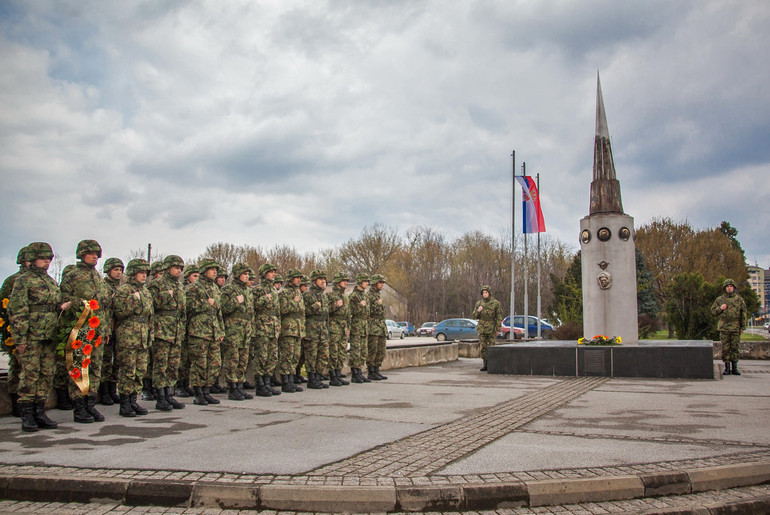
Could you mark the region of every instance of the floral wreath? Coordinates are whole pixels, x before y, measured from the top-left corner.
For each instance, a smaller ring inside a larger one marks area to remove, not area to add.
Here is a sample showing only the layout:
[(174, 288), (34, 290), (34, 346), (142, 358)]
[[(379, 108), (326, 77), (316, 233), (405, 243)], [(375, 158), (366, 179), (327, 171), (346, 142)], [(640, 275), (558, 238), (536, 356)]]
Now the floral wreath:
[(2, 309), (0, 309), (0, 344), (0, 351), (10, 355), (15, 354), (15, 344), (12, 337), (10, 324), (8, 323), (7, 316), (7, 307), (10, 302), (8, 298), (2, 298)]
[(595, 335), (593, 338), (589, 339), (582, 337), (578, 339), (578, 345), (601, 346), (619, 345), (623, 342), (620, 336), (610, 337), (603, 335)]
[(96, 336), (96, 329), (102, 324), (99, 316), (94, 313), (100, 308), (96, 300), (83, 301), (84, 307), (78, 318), (74, 320), (73, 325), (65, 324), (60, 333), (62, 337), (57, 349), (59, 353), (65, 356), (69, 376), (85, 396), (89, 391), (89, 379), (88, 368), (91, 363), (91, 353), (102, 344), (102, 336)]

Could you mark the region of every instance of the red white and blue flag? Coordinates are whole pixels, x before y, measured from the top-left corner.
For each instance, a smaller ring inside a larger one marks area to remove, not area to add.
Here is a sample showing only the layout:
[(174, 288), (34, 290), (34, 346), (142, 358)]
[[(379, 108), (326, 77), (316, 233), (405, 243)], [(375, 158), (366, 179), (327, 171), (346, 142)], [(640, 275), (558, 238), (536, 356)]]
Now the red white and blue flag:
[(546, 232), (544, 219), (541, 208), (539, 193), (535, 181), (529, 176), (516, 176), (516, 179), (522, 188), (523, 218), (523, 233), (533, 233)]

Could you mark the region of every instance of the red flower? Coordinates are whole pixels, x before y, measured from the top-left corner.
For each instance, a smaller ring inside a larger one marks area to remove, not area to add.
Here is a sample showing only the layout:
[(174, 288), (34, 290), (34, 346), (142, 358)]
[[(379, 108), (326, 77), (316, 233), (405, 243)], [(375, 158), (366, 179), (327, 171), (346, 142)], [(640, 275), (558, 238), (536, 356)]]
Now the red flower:
[(91, 362), (90, 358), (84, 358), (84, 359), (81, 364), (83, 368), (85, 368), (89, 366)]
[(88, 323), (91, 328), (95, 328), (99, 326), (100, 325), (100, 321), (98, 317), (94, 316), (90, 318)]
[(95, 310), (94, 311), (99, 309), (99, 305), (97, 301), (93, 299), (89, 301), (89, 306), (91, 310)]
[(95, 336), (95, 331), (90, 329), (86, 336), (87, 340), (93, 340)]
[(77, 350), (78, 349), (82, 346), (82, 341), (78, 340), (74, 340), (71, 345), (73, 349)]
[(75, 379), (77, 379), (81, 377), (81, 371), (79, 368), (75, 368), (70, 372), (70, 376)]
[(100, 336), (95, 339), (97, 340), (94, 340), (94, 346), (97, 347), (101, 345), (102, 340), (101, 336)]
[(93, 348), (91, 344), (86, 344), (83, 348), (83, 354), (86, 356), (90, 355), (92, 351)]

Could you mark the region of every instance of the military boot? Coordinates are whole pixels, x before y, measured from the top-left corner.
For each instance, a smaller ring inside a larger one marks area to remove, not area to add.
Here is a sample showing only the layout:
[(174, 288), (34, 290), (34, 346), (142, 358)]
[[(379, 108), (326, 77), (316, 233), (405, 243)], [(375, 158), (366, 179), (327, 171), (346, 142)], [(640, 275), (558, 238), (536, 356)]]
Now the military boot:
[(21, 417), (21, 410), (19, 406), (18, 399), (18, 394), (14, 393), (11, 393), (10, 396), (12, 408), (12, 416), (17, 417)]
[(387, 380), (388, 378), (388, 377), (381, 374), (379, 365), (378, 367), (374, 367), (375, 369), (375, 374), (379, 376), (381, 380)]
[(736, 375), (740, 376), (741, 374), (741, 373), (738, 369), (737, 365), (737, 361), (733, 361), (732, 364), (732, 369), (731, 371), (732, 375)]
[(323, 386), (320, 381), (317, 374), (313, 372), (309, 372), (308, 375), (307, 389), (323, 389)]
[(354, 383), (360, 384), (365, 382), (362, 375), (357, 371), (360, 369), (355, 368), (351, 368), (351, 382)]
[(62, 389), (56, 389), (57, 403), (57, 409), (62, 410), (73, 410), (74, 407), (69, 395), (67, 387)]
[(119, 411), (119, 415), (125, 417), (136, 417), (136, 413), (133, 410), (130, 403), (130, 396), (126, 394), (119, 394), (119, 405), (120, 403)]
[(371, 382), (371, 379), (364, 375), (363, 374), (362, 370), (360, 368), (356, 370), (358, 370), (358, 374), (363, 381), (363, 382), (367, 383)]
[(295, 375), (291, 374), (289, 376), (289, 381), (290, 381), (294, 384), (294, 388), (296, 392), (300, 392), (304, 390), (305, 389), (298, 385), (301, 384), (294, 376)]
[(91, 395), (86, 397), (86, 411), (93, 417), (96, 422), (104, 422), (105, 418), (95, 407), (96, 399), (96, 395)]
[(139, 405), (137, 401), (137, 393), (135, 392), (129, 395), (130, 405), (133, 411), (138, 415), (146, 415), (148, 412), (148, 410)]
[(109, 394), (109, 383), (105, 381), (100, 383), (98, 394), (99, 403), (103, 405), (110, 406), (115, 404)]
[(342, 374), (340, 369), (335, 369), (334, 372), (338, 380), (343, 386), (351, 384), (349, 382), (343, 379), (346, 377), (344, 374)]
[(112, 399), (113, 403), (118, 403), (120, 402), (120, 398), (117, 391), (117, 383), (111, 381), (107, 383), (108, 387), (107, 389), (109, 397)]
[(287, 393), (295, 393), (297, 388), (295, 384), (290, 380), (290, 376), (287, 374), (281, 374), (281, 378), (282, 386), (281, 391)]
[(379, 381), (382, 379), (376, 374), (374, 366), (367, 366), (368, 373), (368, 377), (370, 380)]
[(209, 387), (209, 393), (212, 394), (216, 394), (227, 393), (227, 390), (219, 385), (216, 381), (215, 384)]
[(73, 416), (74, 422), (79, 423), (90, 423), (94, 422), (94, 418), (90, 415), (86, 409), (86, 399), (81, 396), (74, 399), (74, 409)]
[(183, 409), (185, 406), (185, 404), (180, 402), (175, 399), (173, 395), (173, 391), (172, 387), (164, 387), (164, 395), (169, 405), (174, 409)]
[(209, 404), (220, 404), (221, 401), (220, 401), (212, 396), (210, 392), (210, 387), (206, 386), (205, 386), (203, 387), (202, 388), (202, 393), (204, 398), (208, 403)]
[(271, 375), (267, 374), (262, 377), (264, 385), (265, 385), (266, 389), (270, 391), (274, 397), (281, 394), (281, 391), (277, 389), (272, 388), (271, 383), (272, 385), (272, 380)]
[(731, 375), (731, 363), (729, 362), (724, 362), (724, 371), (722, 375)]
[(487, 359), (483, 359), (483, 365), (480, 371), (487, 371)]
[(243, 385), (243, 389), (246, 390), (254, 390), (256, 386), (248, 381), (244, 381)]
[(330, 378), (329, 383), (330, 386), (341, 386), (343, 385), (341, 381), (337, 375), (337, 371), (330, 368), (329, 373)]
[(277, 375), (275, 374), (271, 376), (271, 382), (272, 386), (283, 386), (283, 375)]
[(32, 401), (23, 401), (19, 403), (20, 407), (21, 415), (21, 427), (23, 431), (28, 432), (38, 432), (38, 425), (35, 420), (34, 415), (35, 409)]
[(175, 388), (175, 392), (176, 396), (184, 398), (190, 397), (190, 395), (184, 387), (183, 381), (177, 381)]
[(270, 397), (273, 395), (272, 390), (269, 386), (265, 386), (265, 382), (263, 377), (259, 375), (255, 376), (256, 385), (255, 392), (257, 396), (266, 397)]
[(162, 411), (171, 411), (173, 408), (166, 398), (164, 389), (160, 388), (154, 388), (154, 395), (156, 400), (155, 409)]
[(58, 424), (47, 416), (45, 412), (45, 400), (37, 400), (34, 405), (34, 413), (33, 417), (36, 424), (38, 428), (45, 429), (56, 429), (58, 426)]
[(228, 399), (230, 400), (241, 401), (245, 400), (243, 396), (238, 389), (236, 383), (228, 382), (229, 390)]
[(205, 406), (208, 405), (208, 402), (203, 395), (202, 388), (203, 387), (195, 386), (193, 387), (194, 395), (194, 399), (193, 403), (196, 405), (201, 405)]
[(152, 387), (152, 380), (149, 378), (143, 378), (142, 381), (142, 395), (141, 399), (145, 401), (150, 401), (155, 400), (155, 398)]
[(316, 373), (316, 376), (318, 380), (322, 387), (322, 388), (326, 389), (330, 388), (328, 384), (323, 381), (328, 380), (322, 373)]
[(236, 383), (236, 387), (242, 396), (247, 400), (253, 399), (255, 397), (251, 394), (245, 391), (245, 387), (243, 383)]

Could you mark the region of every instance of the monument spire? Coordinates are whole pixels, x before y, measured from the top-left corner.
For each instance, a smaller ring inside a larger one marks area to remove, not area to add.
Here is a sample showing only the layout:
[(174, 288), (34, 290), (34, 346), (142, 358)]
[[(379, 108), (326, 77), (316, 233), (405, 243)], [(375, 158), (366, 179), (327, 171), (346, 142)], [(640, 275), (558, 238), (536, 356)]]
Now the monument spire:
[(614, 163), (600, 82), (599, 73), (597, 72), (596, 130), (593, 169), (593, 178), (590, 193), (590, 214), (601, 213), (623, 213), (622, 201), (619, 182), (616, 178)]

